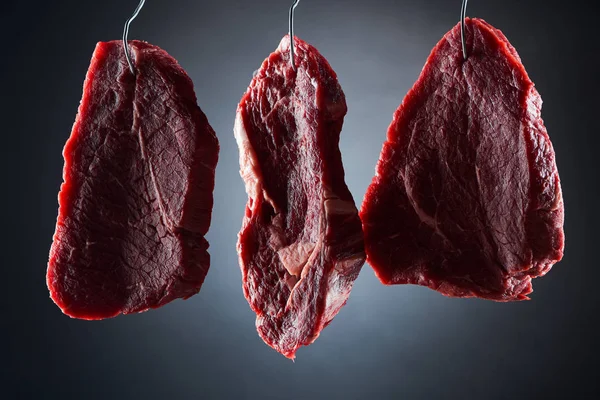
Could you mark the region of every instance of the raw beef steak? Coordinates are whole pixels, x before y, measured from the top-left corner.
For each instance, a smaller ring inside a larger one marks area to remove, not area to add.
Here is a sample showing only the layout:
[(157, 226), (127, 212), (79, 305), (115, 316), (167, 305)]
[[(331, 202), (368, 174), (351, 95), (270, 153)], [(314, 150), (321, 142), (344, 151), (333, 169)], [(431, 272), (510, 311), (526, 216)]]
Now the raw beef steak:
[(427, 286), (450, 297), (479, 297), (499, 301), (525, 300), (532, 291), (531, 279), (545, 274), (563, 256), (563, 201), (553, 148), (541, 118), (541, 99), (514, 49), (502, 33), (480, 19), (466, 19), (466, 29), (468, 59), (464, 61), (461, 49), (460, 24), (445, 35), (433, 50), (418, 80), (394, 115), (376, 170), (376, 175), (367, 193), (361, 210), (368, 260), (383, 284), (417, 284)]
[(72, 132), (63, 152), (65, 163), (59, 199), (59, 212), (47, 274), (47, 282), (52, 299), (68, 316), (84, 319), (100, 319), (157, 308), (177, 298), (188, 298), (199, 291), (209, 267), (208, 242), (203, 238), (209, 227), (213, 203), (214, 174), (219, 148), (217, 139), (205, 116), (198, 106), (191, 80), (173, 58), (158, 47), (139, 41), (129, 42), (137, 74), (133, 75), (128, 67), (121, 40), (97, 44), (85, 82), (83, 96)]
[(234, 132), (239, 147), (241, 174), (249, 197), (242, 228), (239, 234), (238, 249), (244, 293), (253, 311), (257, 314), (256, 325), (259, 334), (267, 344), (292, 360), (298, 348), (313, 342), (346, 302), (365, 259), (361, 224), (353, 198), (344, 181), (344, 172), (338, 144), (344, 116), (347, 110), (344, 94), (330, 65), (316, 49), (295, 37), (296, 71), (290, 64), (290, 38), (285, 36), (277, 50), (266, 59), (252, 81), (238, 107)]

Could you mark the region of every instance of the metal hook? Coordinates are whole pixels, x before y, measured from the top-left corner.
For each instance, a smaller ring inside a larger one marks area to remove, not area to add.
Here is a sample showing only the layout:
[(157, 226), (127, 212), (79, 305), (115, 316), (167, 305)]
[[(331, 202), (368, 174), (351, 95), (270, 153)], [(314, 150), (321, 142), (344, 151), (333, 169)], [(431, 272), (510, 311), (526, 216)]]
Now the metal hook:
[(465, 61), (466, 61), (468, 57), (466, 47), (465, 26), (466, 13), (468, 0), (464, 0), (462, 1), (461, 12), (461, 37), (462, 47), (463, 57)]
[(290, 6), (289, 15), (289, 25), (290, 47), (290, 58), (293, 69), (296, 70), (294, 52), (294, 11), (300, 1), (301, 0), (295, 0), (291, 7)]
[(145, 3), (145, 0), (141, 0), (134, 12), (132, 16), (127, 20), (124, 27), (123, 38), (123, 44), (127, 62), (132, 73), (135, 75), (136, 73), (132, 62), (128, 44), (127, 45), (128, 39), (129, 27), (132, 21), (136, 18), (143, 7)]

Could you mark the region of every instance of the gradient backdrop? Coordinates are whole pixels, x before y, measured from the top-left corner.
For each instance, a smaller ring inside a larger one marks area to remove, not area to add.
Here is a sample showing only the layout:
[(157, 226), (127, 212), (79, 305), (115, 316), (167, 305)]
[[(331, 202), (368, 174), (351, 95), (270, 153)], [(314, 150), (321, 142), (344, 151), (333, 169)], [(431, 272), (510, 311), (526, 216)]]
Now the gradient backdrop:
[[(410, 286), (383, 287), (366, 264), (347, 305), (312, 346), (299, 350), (295, 364), (267, 347), (255, 333), (254, 316), (243, 296), (235, 245), (247, 196), (238, 173), (238, 152), (232, 131), (236, 106), (256, 70), (287, 31), (288, 0), (233, 1), (149, 0), (132, 27), (130, 38), (143, 39), (161, 47), (177, 58), (195, 82), (199, 103), (219, 136), (222, 150), (218, 167), (213, 221), (209, 236), (212, 265), (200, 294), (187, 301), (178, 300), (158, 310), (97, 322), (68, 319), (50, 300), (45, 282), (46, 263), (57, 214), (57, 199), (63, 164), (61, 151), (71, 129), (82, 93), (82, 84), (96, 42), (121, 38), (123, 23), (137, 5), (137, 1), (5, 1), (0, 8), (3, 51), (0, 62), (3, 184), (2, 294), (0, 399), (369, 399), (494, 399), (589, 398), (598, 393), (598, 298), (597, 167), (599, 43), (595, 37), (599, 16), (592, 1), (559, 2), (538, 0), (471, 0), (468, 15), (483, 18), (504, 31), (519, 53), (544, 100), (543, 117), (556, 150), (566, 207), (566, 257), (546, 277), (536, 280), (531, 302), (501, 304), (475, 299), (448, 299), (429, 289)], [(359, 204), (372, 176), (391, 116), (417, 77), (432, 47), (458, 21), (461, 1), (303, 0), (297, 9), (296, 33), (319, 49), (339, 75), (349, 107), (340, 144), (349, 187)]]

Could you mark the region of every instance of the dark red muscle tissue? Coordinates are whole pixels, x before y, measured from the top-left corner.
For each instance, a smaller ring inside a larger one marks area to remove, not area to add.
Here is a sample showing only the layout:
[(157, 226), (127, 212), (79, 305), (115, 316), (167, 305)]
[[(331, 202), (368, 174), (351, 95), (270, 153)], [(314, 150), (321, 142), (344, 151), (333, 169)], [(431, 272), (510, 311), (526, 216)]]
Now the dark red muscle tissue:
[(344, 116), (347, 110), (345, 98), (334, 72), (317, 50), (300, 39), (295, 38), (296, 71), (290, 65), (290, 39), (286, 35), (275, 52), (264, 61), (239, 105), (234, 129), (240, 153), (240, 168), (248, 196), (246, 211), (238, 242), (239, 259), (242, 272), (244, 293), (253, 311), (257, 314), (256, 323), (259, 334), (266, 343), (287, 357), (294, 358), (297, 348), (313, 342), (346, 302), (365, 259), (361, 224), (353, 198), (344, 181), (344, 172), (338, 144)]
[(97, 44), (85, 82), (83, 96), (72, 132), (63, 151), (65, 162), (59, 200), (59, 213), (47, 273), (47, 282), (52, 299), (68, 316), (84, 319), (100, 319), (159, 307), (177, 298), (188, 298), (199, 291), (209, 267), (208, 242), (203, 238), (209, 227), (213, 203), (214, 174), (219, 148), (217, 139), (205, 116), (198, 106), (192, 82), (176, 61), (164, 51), (148, 43), (137, 41), (129, 42), (136, 71), (135, 77), (128, 68), (121, 40)]
[(394, 115), (376, 170), (376, 175), (368, 191), (361, 210), (368, 261), (384, 284), (417, 284), (427, 286), (448, 296), (485, 298), (500, 301), (524, 300), (532, 290), (531, 279), (546, 274), (563, 256), (563, 201), (553, 148), (541, 118), (541, 99), (514, 49), (501, 32), (480, 19), (466, 19), (466, 31), (468, 60), (463, 59), (459, 24), (445, 36), (433, 50), (418, 80)]

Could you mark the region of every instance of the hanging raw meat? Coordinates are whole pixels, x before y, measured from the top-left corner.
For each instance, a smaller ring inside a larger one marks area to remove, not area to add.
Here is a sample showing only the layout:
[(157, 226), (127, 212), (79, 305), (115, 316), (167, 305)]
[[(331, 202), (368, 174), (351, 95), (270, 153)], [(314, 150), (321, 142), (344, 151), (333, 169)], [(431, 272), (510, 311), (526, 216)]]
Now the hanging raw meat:
[(384, 284), (417, 284), (427, 286), (448, 296), (485, 298), (500, 301), (524, 300), (532, 290), (531, 279), (546, 274), (563, 256), (563, 202), (553, 148), (541, 118), (541, 99), (514, 49), (501, 32), (480, 19), (466, 19), (467, 61), (463, 58), (459, 25), (445, 35), (433, 50), (418, 80), (394, 115), (376, 170), (376, 175), (368, 191), (361, 210), (368, 261)]
[(285, 36), (277, 50), (266, 59), (252, 81), (238, 108), (234, 132), (239, 147), (241, 173), (249, 197), (238, 243), (239, 260), (243, 276), (243, 291), (252, 309), (257, 315), (256, 324), (259, 334), (267, 344), (289, 358), (294, 358), (297, 348), (313, 342), (346, 302), (365, 259), (361, 224), (353, 198), (344, 181), (344, 172), (338, 144), (344, 117), (347, 109), (344, 95), (334, 72), (323, 56), (313, 47), (298, 38), (294, 39), (297, 71), (290, 64), (290, 38)]
[(220, 147), (215, 134), (198, 105), (191, 80), (174, 59), (158, 47), (139, 41), (129, 41), (136, 72), (135, 77), (128, 67), (121, 40), (97, 44), (85, 82), (83, 96), (72, 132), (63, 152), (65, 163), (59, 199), (59, 214), (50, 254), (47, 281), (52, 299), (68, 316), (84, 319), (100, 319), (157, 308), (177, 298), (188, 298), (199, 291), (209, 267), (208, 243), (204, 238), (210, 224), (213, 201), (214, 176)]

